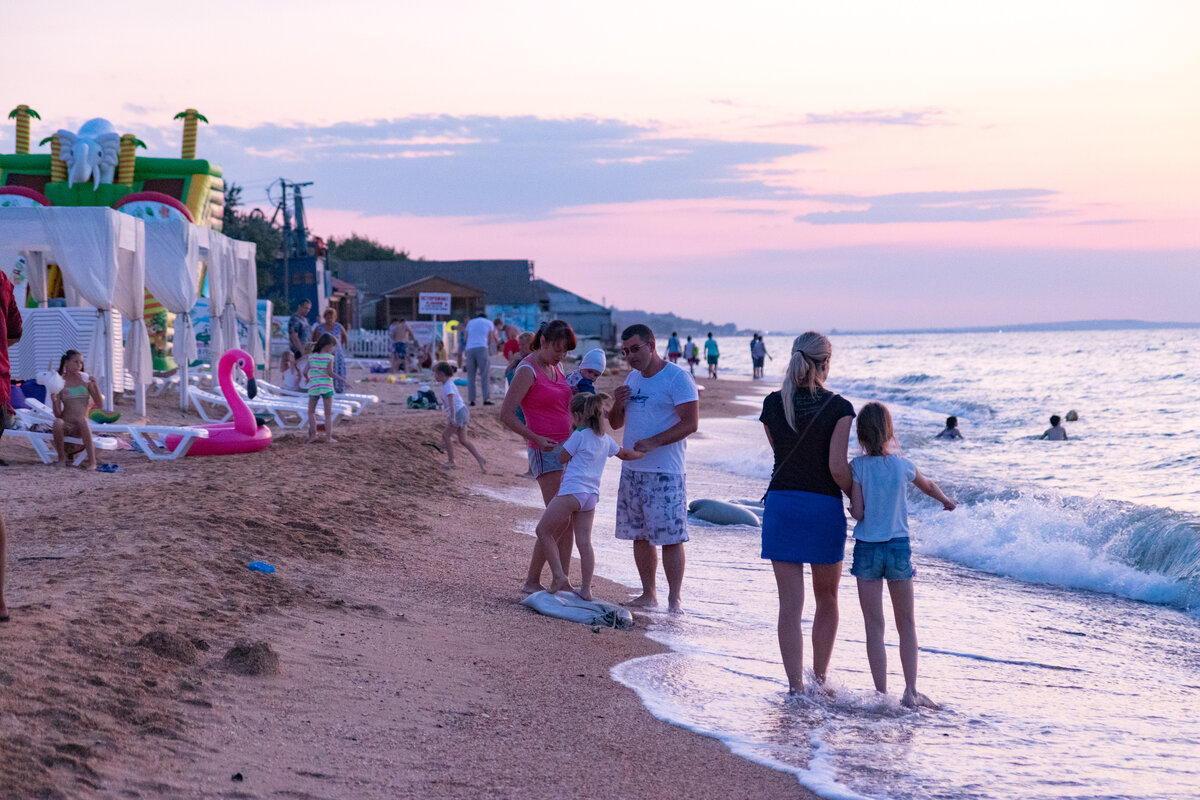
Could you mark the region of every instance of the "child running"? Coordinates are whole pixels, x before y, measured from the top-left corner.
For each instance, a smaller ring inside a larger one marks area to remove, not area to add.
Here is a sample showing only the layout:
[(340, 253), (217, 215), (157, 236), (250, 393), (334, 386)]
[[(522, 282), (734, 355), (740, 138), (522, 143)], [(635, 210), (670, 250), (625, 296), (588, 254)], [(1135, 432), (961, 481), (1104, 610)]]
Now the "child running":
[(326, 333), (320, 336), (314, 346), (315, 352), (308, 357), (305, 375), (308, 386), (309, 443), (317, 442), (316, 427), (316, 408), (318, 399), (323, 400), (325, 420), (325, 443), (337, 442), (333, 437), (334, 417), (332, 409), (332, 401), (334, 394), (334, 351), (338, 342), (333, 335)]
[(948, 512), (957, 507), (933, 481), (923, 476), (910, 460), (890, 452), (895, 442), (892, 420), (889, 411), (881, 403), (871, 402), (862, 407), (857, 418), (857, 436), (865, 455), (852, 460), (851, 516), (857, 520), (851, 574), (856, 577), (860, 604), (864, 616), (868, 659), (876, 691), (885, 695), (887, 678), (882, 597), (883, 581), (887, 580), (898, 632), (900, 657), (906, 686), (901, 701), (904, 706), (938, 708), (937, 704), (916, 689), (918, 651), (914, 611), (913, 576), (905, 491), (905, 484), (911, 481), (922, 492), (940, 502)]
[(64, 388), (52, 396), (53, 410), (56, 418), (53, 425), (54, 444), (57, 452), (59, 465), (66, 468), (70, 456), (75, 455), (79, 449), (78, 445), (68, 445), (65, 441), (66, 436), (81, 439), (88, 458), (79, 466), (86, 470), (95, 470), (98, 465), (95, 448), (87, 416), (91, 402), (101, 405), (103, 401), (96, 380), (84, 373), (84, 359), (80, 352), (74, 349), (66, 351), (60, 361), (59, 373), (64, 379)]
[[(559, 460), (566, 465), (558, 493), (547, 506), (536, 530), (553, 577), (548, 592), (553, 593), (563, 590), (573, 591), (585, 600), (592, 601), (591, 586), (595, 561), (590, 536), (601, 478), (607, 459), (614, 455), (623, 460), (635, 460), (643, 457), (642, 453), (621, 447), (603, 428), (604, 416), (612, 402), (610, 394), (584, 394), (573, 396), (569, 407), (576, 429), (563, 444)], [(555, 536), (572, 529), (579, 552), (582, 576), (580, 589), (575, 590), (568, 581), (570, 551), (560, 554), (560, 543)]]
[(434, 380), (441, 384), (442, 403), (447, 413), (447, 421), (443, 431), (443, 441), (448, 458), (447, 468), (451, 469), (456, 468), (453, 441), (456, 432), (459, 441), (476, 459), (482, 472), (486, 472), (486, 462), (472, 442), (468, 438), (467, 428), (470, 417), (470, 412), (458, 391), (457, 386), (452, 379), (457, 370), (456, 366), (445, 361), (436, 364), (433, 370)]

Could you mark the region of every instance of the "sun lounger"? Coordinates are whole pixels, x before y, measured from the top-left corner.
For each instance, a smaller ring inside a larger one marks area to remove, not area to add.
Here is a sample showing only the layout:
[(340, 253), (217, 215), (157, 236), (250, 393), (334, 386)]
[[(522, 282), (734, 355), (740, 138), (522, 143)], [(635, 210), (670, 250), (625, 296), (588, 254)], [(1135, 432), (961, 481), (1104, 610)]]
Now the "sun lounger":
[[(24, 439), (30, 444), (43, 463), (48, 464), (56, 463), (58, 457), (54, 445), (54, 438), (52, 433), (47, 433), (21, 429), (9, 429), (4, 431), (0, 441), (16, 438)], [(115, 438), (107, 437), (93, 436), (93, 444), (97, 450), (114, 451), (118, 449), (118, 442)], [(74, 458), (73, 463), (77, 465), (83, 462), (87, 456), (86, 451), (81, 451)], [(69, 444), (83, 446), (82, 440), (74, 437), (66, 437), (64, 441)]]
[[(345, 405), (348, 412), (356, 416), (361, 414), (370, 403), (379, 403), (378, 396), (370, 394), (344, 393), (336, 393), (333, 399), (335, 405)], [(256, 381), (261, 398), (264, 391), (275, 398), (289, 400), (302, 399), (307, 402), (307, 392), (289, 390), (260, 379)]]
[[(302, 428), (307, 426), (309, 418), (307, 400), (300, 402), (278, 399), (250, 399), (242, 397), (243, 401), (251, 411), (270, 414), (280, 428)], [(210, 422), (224, 422), (232, 417), (232, 413), (223, 395), (219, 395), (194, 387), (189, 387), (189, 400), (203, 419)], [(349, 417), (351, 413), (343, 406), (334, 404), (333, 408), (335, 415)], [(324, 419), (322, 404), (318, 403), (316, 411), (318, 419)]]
[[(151, 460), (170, 460), (184, 457), (196, 439), (209, 437), (209, 433), (205, 428), (186, 426), (141, 425), (129, 423), (100, 423), (89, 421), (94, 440), (99, 434), (118, 435), (127, 435), (136, 449)], [(26, 398), (26, 408), (17, 410), (18, 417), (29, 423), (53, 424), (54, 418), (53, 411), (46, 405), (36, 400)], [(173, 449), (166, 447), (167, 436), (179, 436), (180, 440)]]

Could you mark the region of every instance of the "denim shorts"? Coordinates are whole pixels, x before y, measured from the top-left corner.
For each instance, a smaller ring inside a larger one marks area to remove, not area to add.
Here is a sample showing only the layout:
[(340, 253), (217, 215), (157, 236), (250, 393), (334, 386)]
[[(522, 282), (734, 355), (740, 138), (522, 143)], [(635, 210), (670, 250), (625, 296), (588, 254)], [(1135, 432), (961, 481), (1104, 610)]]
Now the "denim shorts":
[(856, 540), (853, 549), (853, 559), (850, 573), (858, 579), (869, 581), (881, 580), (898, 581), (912, 579), (916, 572), (912, 565), (910, 542), (906, 536), (883, 542), (868, 542)]

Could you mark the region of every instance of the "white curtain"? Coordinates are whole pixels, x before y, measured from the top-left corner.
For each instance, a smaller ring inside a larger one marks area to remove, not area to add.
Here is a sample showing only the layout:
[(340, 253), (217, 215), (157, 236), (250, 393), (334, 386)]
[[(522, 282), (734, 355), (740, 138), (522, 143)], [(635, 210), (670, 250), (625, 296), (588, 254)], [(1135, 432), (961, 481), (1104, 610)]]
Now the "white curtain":
[(233, 258), (228, 245), (229, 239), (214, 231), (208, 231), (208, 248), (206, 258), (210, 324), (210, 361), (214, 369), (220, 357), (228, 348), (236, 346), (236, 338), (230, 339), (224, 334), (227, 329), (223, 324), (225, 307), (229, 302), (229, 284), (228, 273), (233, 267)]
[(260, 340), (258, 321), (257, 272), (256, 261), (256, 243), (241, 241), (234, 241), (238, 271), (233, 293), (234, 305), (238, 318), (248, 323), (249, 329), (247, 351), (252, 357), (255, 364), (266, 363)]
[(181, 363), (189, 363), (198, 357), (194, 325), (191, 315), (198, 299), (201, 270), (200, 256), (201, 240), (206, 238), (207, 230), (180, 219), (173, 218), (145, 223), (147, 251), (146, 260), (146, 287), (163, 306), (176, 315), (174, 338), (174, 356)]

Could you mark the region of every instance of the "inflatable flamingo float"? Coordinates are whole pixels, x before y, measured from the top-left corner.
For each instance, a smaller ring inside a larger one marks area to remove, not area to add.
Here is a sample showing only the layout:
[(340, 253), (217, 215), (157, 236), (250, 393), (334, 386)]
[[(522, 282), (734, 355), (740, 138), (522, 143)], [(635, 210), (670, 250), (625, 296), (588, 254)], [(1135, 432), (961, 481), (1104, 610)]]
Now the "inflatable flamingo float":
[[(208, 438), (194, 440), (186, 456), (203, 456), (228, 455), (261, 451), (271, 445), (271, 431), (264, 425), (259, 425), (254, 416), (234, 387), (233, 378), (233, 368), (236, 363), (240, 365), (253, 364), (252, 356), (240, 349), (230, 349), (223, 354), (218, 365), (218, 378), (221, 390), (232, 412), (233, 422), (194, 426), (206, 428), (210, 432)], [(166, 447), (172, 451), (182, 437), (170, 436), (166, 438)], [(250, 397), (255, 396), (254, 381), (251, 377), (249, 389)]]

